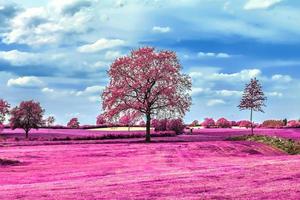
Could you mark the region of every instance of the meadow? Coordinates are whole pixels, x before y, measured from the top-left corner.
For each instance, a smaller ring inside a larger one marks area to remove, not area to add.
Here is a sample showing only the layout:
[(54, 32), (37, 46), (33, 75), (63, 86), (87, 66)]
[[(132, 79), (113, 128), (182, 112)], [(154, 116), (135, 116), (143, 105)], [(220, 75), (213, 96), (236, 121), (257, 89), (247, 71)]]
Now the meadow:
[[(0, 199), (145, 199), (149, 198), (154, 199), (297, 199), (300, 195), (300, 155), (289, 155), (283, 151), (261, 143), (250, 141), (226, 141), (228, 137), (250, 134), (248, 129), (202, 129), (194, 130), (192, 135), (187, 130), (186, 134), (170, 137), (154, 137), (152, 143), (145, 143), (143, 138), (92, 140), (51, 141), (50, 137), (59, 137), (59, 135), (73, 137), (106, 134), (108, 130), (102, 131), (96, 130), (75, 130), (69, 129), (59, 130), (41, 129), (31, 133), (31, 137), (46, 138), (39, 140), (17, 141), (13, 139), (0, 147), (0, 157), (21, 162), (13, 165), (1, 166), (0, 175)], [(255, 129), (255, 134), (277, 136), (300, 140), (300, 129)], [(12, 131), (4, 130), (4, 135), (11, 135), (12, 138), (21, 136), (18, 130)], [(126, 130), (122, 134), (129, 134)]]

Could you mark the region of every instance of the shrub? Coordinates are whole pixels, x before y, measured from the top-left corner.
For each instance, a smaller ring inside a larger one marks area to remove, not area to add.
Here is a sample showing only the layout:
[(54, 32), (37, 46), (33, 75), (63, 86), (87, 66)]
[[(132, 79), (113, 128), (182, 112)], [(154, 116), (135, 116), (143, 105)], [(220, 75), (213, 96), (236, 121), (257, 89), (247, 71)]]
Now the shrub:
[(80, 127), (80, 122), (79, 124), (78, 118), (73, 118), (68, 122), (67, 126), (68, 128), (72, 128), (76, 129)]
[(205, 118), (204, 123), (203, 121), (201, 125), (206, 128), (211, 128), (215, 127), (215, 121), (211, 118)]
[(155, 131), (165, 131), (167, 130), (167, 126), (168, 120), (166, 119), (160, 119), (162, 120), (157, 120), (153, 122), (153, 124)]
[(241, 127), (250, 128), (252, 123), (250, 121), (246, 120), (243, 120), (238, 122), (238, 126)]
[(300, 128), (300, 122), (295, 120), (290, 120), (289, 122), (288, 120), (287, 127), (292, 128)]
[(221, 118), (217, 120), (216, 125), (218, 128), (231, 128), (231, 122), (224, 118)]
[(184, 128), (185, 128), (185, 126), (182, 120), (183, 119), (178, 118), (180, 119), (172, 119), (167, 121), (167, 130), (169, 131), (173, 131), (177, 134), (178, 134), (182, 133)]
[(238, 123), (235, 121), (231, 121), (230, 124), (231, 122), (231, 126), (238, 126)]
[(263, 128), (280, 128), (284, 127), (284, 122), (281, 120), (267, 120), (263, 122), (262, 125)]

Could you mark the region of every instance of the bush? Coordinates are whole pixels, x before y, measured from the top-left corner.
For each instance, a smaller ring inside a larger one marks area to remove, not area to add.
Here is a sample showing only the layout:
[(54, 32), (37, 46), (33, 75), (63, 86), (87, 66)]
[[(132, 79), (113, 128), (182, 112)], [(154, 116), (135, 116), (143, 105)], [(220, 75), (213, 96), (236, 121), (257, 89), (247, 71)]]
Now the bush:
[(231, 122), (224, 118), (221, 118), (217, 120), (216, 125), (218, 128), (231, 128)]
[(251, 128), (251, 124), (252, 124), (250, 121), (246, 120), (241, 120), (243, 121), (239, 121), (238, 124), (239, 127)]
[(300, 122), (295, 120), (290, 120), (289, 122), (288, 120), (287, 127), (292, 128), (300, 128)]
[(190, 126), (194, 127), (199, 125), (199, 121), (198, 120), (194, 120), (190, 125)]
[(159, 120), (153, 120), (153, 126), (156, 132), (157, 131), (165, 131), (167, 130), (167, 126), (168, 120), (166, 119), (163, 119)]
[(201, 125), (206, 128), (211, 128), (215, 127), (215, 121), (211, 118), (205, 118), (204, 123), (203, 121)]
[(264, 128), (280, 128), (284, 127), (284, 122), (281, 120), (267, 120), (263, 122), (261, 126)]
[(182, 133), (185, 127), (184, 123), (183, 123), (182, 119), (172, 119), (168, 121), (167, 122), (167, 130), (169, 131), (173, 131), (177, 134), (178, 134)]
[(231, 121), (231, 126), (238, 126), (238, 123), (235, 121)]
[(80, 127), (80, 122), (79, 124), (78, 118), (73, 118), (68, 122), (67, 127), (76, 129)]

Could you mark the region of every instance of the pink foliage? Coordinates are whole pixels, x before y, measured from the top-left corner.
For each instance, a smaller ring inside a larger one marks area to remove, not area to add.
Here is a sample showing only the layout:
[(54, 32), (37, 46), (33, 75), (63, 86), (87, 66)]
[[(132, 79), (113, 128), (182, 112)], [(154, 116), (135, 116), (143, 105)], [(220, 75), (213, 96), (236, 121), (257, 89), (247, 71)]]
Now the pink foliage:
[(12, 109), (10, 113), (11, 117), (10, 120), (10, 124), (12, 129), (20, 128), (24, 129), (24, 130), (26, 134), (26, 138), (28, 137), (28, 133), (32, 128), (37, 129), (45, 124), (44, 123), (43, 117), (44, 111), (41, 107), (39, 102), (36, 102), (32, 100), (30, 101), (25, 101), (21, 102), (19, 106)]
[(102, 114), (101, 114), (97, 116), (96, 124), (98, 125), (102, 125), (106, 124), (107, 121), (106, 120), (105, 116)]
[(300, 121), (294, 120), (290, 120), (289, 122), (288, 120), (287, 127), (294, 128), (300, 128)]
[(167, 130), (167, 126), (168, 120), (166, 119), (163, 119), (159, 120), (153, 120), (152, 123), (154, 127), (155, 131), (165, 131)]
[(1, 99), (0, 100), (0, 124), (4, 122), (5, 121), (5, 117), (8, 113), (9, 115), (9, 110), (10, 106), (5, 100)]
[(215, 127), (215, 121), (211, 118), (205, 118), (204, 123), (203, 121), (201, 125), (206, 128), (211, 128)]
[(146, 125), (146, 124), (144, 120), (143, 120), (139, 122), (139, 126), (141, 127), (145, 127)]
[(221, 118), (217, 120), (216, 125), (218, 128), (231, 128), (232, 124), (231, 126), (231, 122), (224, 118)]
[(141, 118), (141, 114), (139, 112), (133, 111), (128, 111), (126, 112), (125, 112), (123, 116), (121, 116), (119, 120), (119, 124), (127, 126), (132, 126), (136, 124)]
[(102, 96), (103, 102), (103, 109), (107, 117), (112, 118), (117, 116), (121, 113), (128, 110), (134, 110), (144, 115), (145, 115), (147, 128), (146, 140), (150, 142), (150, 122), (153, 117), (167, 113), (171, 113), (174, 116), (178, 116), (182, 117), (188, 110), (191, 104), (191, 99), (189, 91), (191, 90), (191, 81), (189, 76), (181, 73), (181, 66), (175, 53), (171, 51), (155, 51), (155, 49), (150, 47), (144, 47), (139, 49), (132, 51), (130, 55), (124, 56), (115, 60), (112, 64), (108, 73), (110, 77), (110, 82), (103, 92)]
[(67, 125), (67, 127), (76, 129), (80, 127), (80, 122), (79, 124), (78, 118), (74, 118), (70, 119), (70, 120)]
[(238, 123), (235, 121), (231, 121), (231, 126), (238, 126)]
[(185, 126), (182, 119), (178, 118), (180, 119), (172, 119), (167, 121), (167, 130), (174, 131), (176, 132), (176, 134), (182, 133), (185, 127)]
[(252, 123), (250, 121), (246, 120), (243, 120), (238, 122), (238, 126), (241, 127), (250, 128)]

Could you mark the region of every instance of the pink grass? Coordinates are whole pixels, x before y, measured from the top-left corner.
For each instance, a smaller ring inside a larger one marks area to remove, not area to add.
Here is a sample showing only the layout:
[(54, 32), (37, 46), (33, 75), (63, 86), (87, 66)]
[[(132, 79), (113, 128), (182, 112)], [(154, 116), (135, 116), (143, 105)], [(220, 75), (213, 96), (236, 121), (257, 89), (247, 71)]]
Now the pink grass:
[(0, 173), (0, 199), (73, 199), (143, 199), (147, 198), (156, 199), (231, 199), (235, 198), (248, 199), (284, 199), (291, 198), (295, 199), (300, 196), (300, 156), (289, 156), (279, 151), (258, 143), (250, 142), (230, 142), (221, 141), (217, 142), (167, 143), (141, 144), (108, 144), (90, 145), (86, 144), (78, 145), (53, 145), (47, 146), (9, 147), (0, 149), (0, 155), (8, 158), (22, 161), (24, 165), (7, 167), (2, 167)]

